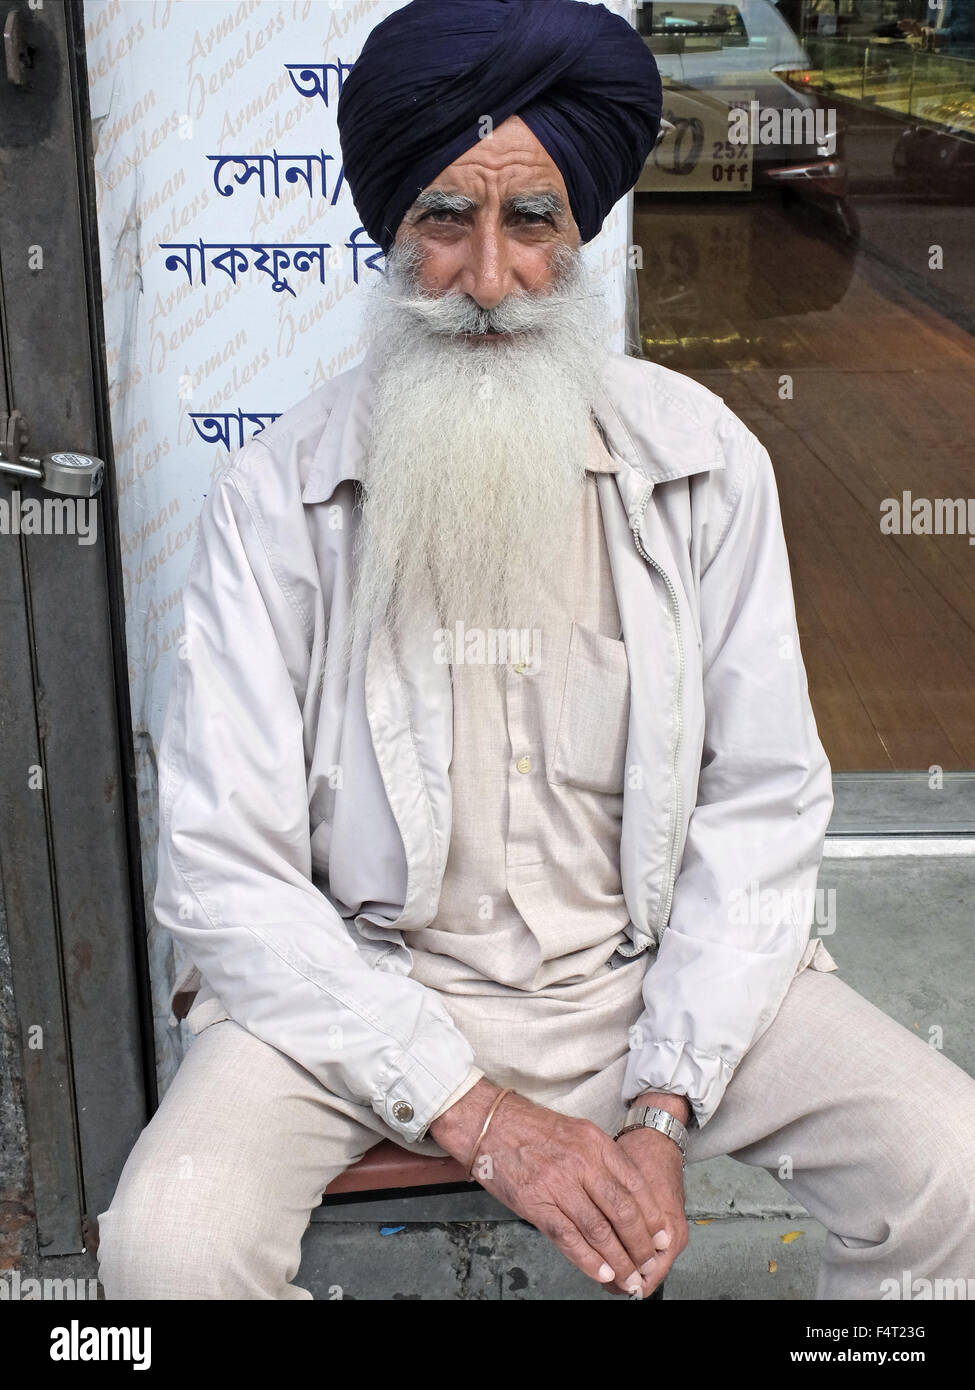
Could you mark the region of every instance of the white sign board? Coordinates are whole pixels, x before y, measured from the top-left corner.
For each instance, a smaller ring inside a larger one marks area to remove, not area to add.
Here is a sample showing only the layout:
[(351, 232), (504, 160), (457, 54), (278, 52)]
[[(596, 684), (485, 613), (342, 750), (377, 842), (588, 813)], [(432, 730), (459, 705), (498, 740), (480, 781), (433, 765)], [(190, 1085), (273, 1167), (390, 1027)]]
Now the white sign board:
[[(98, 222), (125, 596), (129, 680), (138, 783), (158, 1076), (164, 1091), (188, 1043), (185, 1031), (170, 1022), (168, 998), (174, 971), (174, 942), (152, 920), (157, 829), (155, 759), (182, 627), (181, 601), (203, 496), (243, 441), (333, 376), (361, 360), (360, 293), (383, 268), (383, 258), (364, 232), (343, 175), (335, 118), (338, 93), (370, 30), (401, 4), (396, 0), (86, 0), (84, 9), (98, 211)], [(623, 199), (586, 253), (603, 277), (619, 350), (623, 350), (629, 207)], [(630, 0), (606, 0), (607, 7), (632, 19)]]

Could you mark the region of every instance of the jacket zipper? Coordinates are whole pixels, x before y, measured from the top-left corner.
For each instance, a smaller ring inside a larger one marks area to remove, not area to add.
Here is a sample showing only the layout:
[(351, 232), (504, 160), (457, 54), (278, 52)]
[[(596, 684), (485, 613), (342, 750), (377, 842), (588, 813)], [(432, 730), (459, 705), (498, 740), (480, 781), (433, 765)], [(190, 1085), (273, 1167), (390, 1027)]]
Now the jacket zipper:
[(669, 576), (659, 563), (648, 554), (642, 544), (639, 533), (640, 525), (654, 485), (650, 482), (631, 518), (631, 527), (638, 553), (660, 574), (666, 585), (673, 609), (679, 657), (677, 696), (677, 734), (674, 746), (673, 775), (676, 814), (671, 847), (667, 895), (663, 906), (658, 913), (657, 926), (657, 939), (659, 944), (661, 933), (661, 923), (668, 921), (676, 879), (676, 853), (682, 818), (682, 801), (679, 775), (678, 758), (682, 738), (683, 712), (682, 708), (685, 661), (681, 633), (680, 614), (676, 590)]

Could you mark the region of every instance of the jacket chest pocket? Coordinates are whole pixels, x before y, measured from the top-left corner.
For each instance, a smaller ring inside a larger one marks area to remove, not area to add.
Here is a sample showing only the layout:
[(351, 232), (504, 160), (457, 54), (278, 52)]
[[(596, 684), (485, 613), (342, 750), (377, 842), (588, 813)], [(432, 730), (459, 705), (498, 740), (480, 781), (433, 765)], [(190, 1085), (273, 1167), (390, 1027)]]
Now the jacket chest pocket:
[(565, 784), (596, 792), (615, 793), (623, 790), (629, 714), (629, 667), (624, 643), (573, 621), (569, 642), (564, 683), (554, 739), (550, 775), (552, 784)]

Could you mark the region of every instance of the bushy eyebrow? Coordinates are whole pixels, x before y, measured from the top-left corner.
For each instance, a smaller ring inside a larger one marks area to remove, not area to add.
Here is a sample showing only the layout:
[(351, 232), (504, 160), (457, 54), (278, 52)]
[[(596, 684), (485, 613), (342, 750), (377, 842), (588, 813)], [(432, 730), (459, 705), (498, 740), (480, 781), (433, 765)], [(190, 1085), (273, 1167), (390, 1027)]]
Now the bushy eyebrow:
[(412, 204), (411, 211), (440, 211), (462, 213), (474, 209), (477, 205), (476, 200), (467, 195), (451, 193), (445, 190), (434, 189), (422, 192)]
[[(420, 193), (409, 210), (414, 214), (429, 211), (449, 212), (459, 214), (475, 210), (479, 205), (476, 199), (470, 196), (439, 189), (432, 189)], [(547, 191), (535, 193), (524, 193), (513, 195), (504, 201), (501, 211), (540, 216), (556, 215), (565, 213), (564, 201), (557, 193)]]
[(562, 214), (565, 210), (563, 199), (557, 194), (553, 192), (529, 193), (515, 195), (505, 201), (505, 209), (522, 213), (539, 215), (544, 216)]

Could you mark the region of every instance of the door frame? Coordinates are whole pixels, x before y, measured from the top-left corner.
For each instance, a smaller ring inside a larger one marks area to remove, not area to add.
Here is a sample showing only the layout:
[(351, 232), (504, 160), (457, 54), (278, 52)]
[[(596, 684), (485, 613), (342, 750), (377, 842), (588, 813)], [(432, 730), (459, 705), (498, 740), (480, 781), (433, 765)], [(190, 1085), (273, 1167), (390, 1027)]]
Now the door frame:
[[(0, 686), (0, 881), (5, 902), (39, 1249), (45, 1255), (77, 1254), (87, 1247), (93, 1217), (109, 1205), (124, 1161), (157, 1102), (136, 783), (98, 250), (83, 16), (81, 0), (50, 0), (40, 9), (0, 0), (0, 30), (10, 9), (18, 9), (31, 60), (24, 85), (15, 87), (0, 77), (0, 409), (19, 408), (31, 426), (28, 453), (38, 456), (59, 449), (95, 454), (106, 462), (103, 489), (92, 502), (98, 532), (93, 544), (68, 534), (0, 534), (0, 649), (5, 655)], [(51, 498), (38, 481), (0, 473), (0, 498), (17, 507), (21, 498)]]

